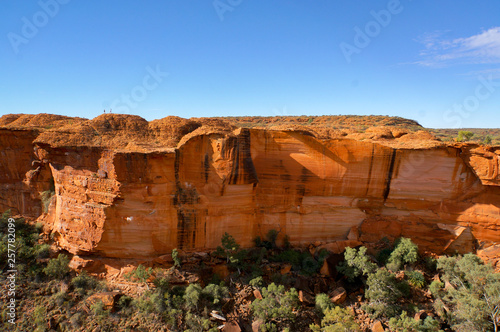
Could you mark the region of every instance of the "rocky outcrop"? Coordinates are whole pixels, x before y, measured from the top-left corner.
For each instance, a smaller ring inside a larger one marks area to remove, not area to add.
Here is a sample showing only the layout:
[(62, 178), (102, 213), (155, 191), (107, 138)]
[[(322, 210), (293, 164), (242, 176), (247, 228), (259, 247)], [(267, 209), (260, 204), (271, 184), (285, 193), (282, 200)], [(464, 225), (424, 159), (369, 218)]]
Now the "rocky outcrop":
[(167, 126), (159, 120), (153, 124), (122, 115), (107, 115), (70, 127), (65, 123), (48, 130), (8, 126), (0, 127), (0, 142), (2, 157), (0, 161), (0, 207), (35, 217), (49, 226), (58, 245), (72, 253), (124, 258), (136, 258), (162, 255), (174, 249), (199, 250), (215, 248), (226, 231), (244, 246), (252, 246), (254, 237), (264, 235), (271, 229), (279, 230), (279, 242), (286, 234), (292, 244), (331, 243), (336, 241), (375, 242), (382, 238), (411, 237), (422, 249), (440, 252), (470, 251), (497, 243), (500, 238), (500, 184), (498, 176), (498, 150), (464, 144), (448, 145), (435, 141), (431, 144), (414, 144), (420, 148), (408, 147), (406, 135), (392, 134), (392, 138), (382, 137), (379, 141), (319, 137), (309, 130), (273, 130), (238, 128), (220, 121), (175, 119), (179, 127)]

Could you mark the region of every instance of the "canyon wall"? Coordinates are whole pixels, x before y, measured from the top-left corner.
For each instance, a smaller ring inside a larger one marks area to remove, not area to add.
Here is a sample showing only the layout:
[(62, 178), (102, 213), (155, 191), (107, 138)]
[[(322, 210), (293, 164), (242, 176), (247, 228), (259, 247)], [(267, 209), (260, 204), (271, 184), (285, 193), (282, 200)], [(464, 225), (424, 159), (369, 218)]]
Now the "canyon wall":
[(385, 143), (344, 138), (320, 139), (307, 131), (248, 129), (201, 131), (194, 125), (192, 131), (174, 147), (143, 149), (124, 149), (108, 146), (51, 143), (38, 137), (38, 131), (25, 129), (0, 129), (0, 208), (36, 218), (50, 229), (58, 246), (76, 254), (135, 258), (156, 256), (168, 253), (174, 248), (186, 250), (203, 250), (215, 248), (226, 231), (245, 247), (252, 246), (255, 236), (264, 236), (271, 228), (280, 231), (279, 242), (287, 235), (293, 246), (349, 240), (374, 243), (385, 237), (392, 239), (402, 236), (410, 237), (424, 250), (439, 252), (469, 251), (500, 242), (500, 180), (498, 172), (499, 158), (498, 150), (464, 144), (454, 145), (439, 144), (426, 148), (394, 147)]

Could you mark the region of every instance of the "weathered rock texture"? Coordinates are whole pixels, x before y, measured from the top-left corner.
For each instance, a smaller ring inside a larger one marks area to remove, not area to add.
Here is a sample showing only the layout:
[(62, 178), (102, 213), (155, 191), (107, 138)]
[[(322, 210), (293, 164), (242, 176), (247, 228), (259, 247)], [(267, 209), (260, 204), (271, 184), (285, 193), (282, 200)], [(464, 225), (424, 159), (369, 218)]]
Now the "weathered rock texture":
[[(423, 249), (439, 253), (472, 251), (478, 247), (487, 247), (500, 241), (500, 177), (498, 173), (500, 149), (463, 144), (447, 145), (427, 136), (409, 148), (408, 134), (400, 129), (369, 130), (363, 140), (358, 140), (359, 134), (326, 137), (313, 130), (301, 128), (274, 130), (239, 128), (221, 120), (168, 118), (148, 123), (140, 117), (109, 114), (90, 120), (43, 115), (11, 115), (0, 118), (0, 208), (36, 218), (48, 225), (60, 247), (78, 255), (93, 254), (101, 256), (139, 258), (167, 253), (174, 248), (200, 250), (215, 248), (226, 231), (244, 246), (251, 246), (255, 237), (273, 229), (280, 230), (280, 239), (287, 234), (292, 244), (324, 243), (347, 240), (351, 243), (378, 241), (382, 238), (410, 237)], [(48, 118), (40, 124), (34, 120), (44, 116)], [(374, 132), (389, 133), (374, 136)]]

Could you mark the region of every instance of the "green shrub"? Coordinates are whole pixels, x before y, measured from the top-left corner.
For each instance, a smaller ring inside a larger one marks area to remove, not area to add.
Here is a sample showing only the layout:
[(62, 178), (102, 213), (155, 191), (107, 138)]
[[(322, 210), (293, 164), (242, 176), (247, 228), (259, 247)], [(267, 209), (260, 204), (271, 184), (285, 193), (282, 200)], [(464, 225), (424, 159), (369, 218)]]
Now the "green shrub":
[(146, 268), (141, 264), (139, 264), (136, 269), (133, 270), (126, 274), (125, 277), (126, 279), (147, 284), (147, 279), (151, 278), (152, 272), (152, 267)]
[(105, 306), (103, 302), (101, 301), (97, 301), (90, 306), (91, 311), (98, 321), (100, 323), (109, 316), (109, 311), (105, 309)]
[(475, 134), (469, 131), (459, 131), (458, 134), (457, 140), (458, 142), (462, 142), (469, 141), (474, 135)]
[(434, 297), (440, 297), (444, 286), (444, 285), (445, 284), (438, 280), (433, 280), (429, 287), (429, 290)]
[(396, 332), (439, 332), (439, 322), (431, 317), (426, 317), (425, 320), (416, 320), (412, 317), (408, 316), (406, 311), (403, 311), (401, 315), (397, 317), (394, 317), (389, 320), (389, 326), (391, 331)]
[(262, 289), (262, 299), (255, 299), (251, 305), (254, 316), (262, 320), (267, 323), (276, 323), (282, 325), (279, 323), (289, 323), (295, 321), (295, 315), (294, 311), (298, 306), (298, 293), (293, 287), (289, 291), (285, 291), (285, 287), (282, 285), (278, 285), (271, 283), (268, 287)]
[(315, 295), (315, 306), (317, 310), (322, 314), (320, 315), (324, 315), (325, 311), (334, 307), (334, 305), (331, 301), (329, 296), (326, 294), (322, 293)]
[(399, 307), (396, 302), (405, 295), (405, 287), (404, 283), (398, 283), (394, 274), (384, 269), (379, 269), (374, 273), (369, 275), (367, 282), (368, 288), (365, 293), (366, 296), (370, 301), (369, 305), (365, 309), (376, 317), (384, 315), (391, 317), (398, 313)]
[(43, 271), (48, 277), (58, 279), (62, 279), (66, 276), (67, 276), (70, 271), (69, 267), (68, 265), (70, 260), (67, 256), (63, 254), (59, 254), (58, 257), (50, 260), (47, 265), (43, 270)]
[(181, 259), (179, 258), (179, 254), (177, 248), (173, 249), (171, 255), (174, 262), (174, 267), (179, 268), (181, 267)]
[(467, 254), (462, 257), (441, 257), (438, 261), (438, 269), (444, 272), (442, 278), (450, 283), (454, 287), (448, 287), (445, 291), (441, 292), (437, 291), (437, 296), (450, 307), (449, 315), (451, 324), (453, 329), (461, 331), (475, 331), (498, 330), (500, 323), (500, 274), (496, 273), (491, 265), (484, 265), (480, 258), (473, 254)]
[(144, 293), (140, 296), (134, 299), (131, 304), (140, 312), (148, 314), (151, 313), (158, 313), (163, 311), (164, 307), (163, 296), (158, 293), (153, 293), (148, 291)]
[(202, 287), (198, 284), (191, 284), (186, 288), (185, 293), (183, 299), (184, 299), (186, 307), (189, 310), (193, 310), (197, 309), (198, 304), (202, 291)]
[(65, 302), (68, 298), (67, 294), (66, 293), (61, 291), (55, 294), (51, 297), (51, 301), (57, 305), (59, 307), (61, 307)]
[(309, 276), (314, 274), (318, 271), (321, 266), (311, 255), (307, 255), (303, 258), (302, 263), (302, 268), (301, 270), (302, 274), (309, 275)]
[(264, 284), (264, 282), (262, 276), (257, 276), (259, 277), (254, 278), (249, 281), (249, 285), (255, 288), (259, 288), (263, 286)]
[(42, 306), (36, 306), (34, 310), (32, 316), (34, 323), (37, 327), (42, 327), (42, 328), (47, 326), (47, 312), (46, 307)]
[(397, 271), (405, 264), (412, 264), (418, 261), (418, 246), (413, 243), (410, 238), (401, 238), (396, 241), (394, 250), (389, 257), (387, 263), (387, 267), (392, 271)]
[(259, 236), (257, 236), (254, 240), (256, 247), (263, 247), (267, 249), (271, 249), (276, 248), (276, 241), (279, 234), (279, 231), (272, 229), (266, 234), (265, 240), (264, 240)]
[(377, 265), (371, 261), (371, 260), (366, 254), (367, 248), (363, 246), (359, 248), (359, 250), (348, 247), (346, 248), (344, 253), (345, 261), (337, 266), (337, 270), (344, 275), (351, 281), (360, 276), (365, 276), (375, 272), (377, 268)]
[(223, 285), (223, 283), (219, 284), (221, 285), (214, 284), (210, 284), (205, 287), (202, 291), (202, 295), (208, 299), (212, 304), (219, 304), (223, 298), (225, 298), (229, 296), (229, 292), (228, 288)]
[(483, 143), (483, 144), (488, 145), (490, 145), (492, 143), (492, 139), (490, 135), (488, 135), (484, 138)]
[(71, 281), (71, 283), (76, 289), (89, 290), (95, 289), (98, 285), (98, 280), (97, 280), (93, 277), (88, 275), (86, 271), (82, 271), (78, 276), (74, 277)]
[(225, 258), (227, 262), (229, 267), (238, 270), (239, 273), (241, 273), (241, 269), (243, 266), (243, 260), (246, 254), (246, 251), (240, 249), (240, 245), (236, 241), (233, 236), (232, 236), (226, 232), (222, 237), (221, 242), (221, 246), (217, 246), (216, 253)]
[(311, 325), (310, 327), (312, 331), (339, 332), (356, 332), (361, 331), (360, 326), (356, 322), (353, 315), (347, 308), (343, 308), (339, 306), (335, 306), (328, 309), (324, 312), (324, 316), (321, 322), (321, 328), (316, 325)]
[(419, 288), (424, 288), (426, 284), (426, 281), (424, 276), (421, 272), (417, 271), (408, 271), (404, 273), (407, 278), (408, 282), (408, 283), (414, 287)]
[(40, 259), (47, 258), (50, 256), (50, 245), (48, 244), (38, 244), (33, 247), (33, 252), (35, 257)]

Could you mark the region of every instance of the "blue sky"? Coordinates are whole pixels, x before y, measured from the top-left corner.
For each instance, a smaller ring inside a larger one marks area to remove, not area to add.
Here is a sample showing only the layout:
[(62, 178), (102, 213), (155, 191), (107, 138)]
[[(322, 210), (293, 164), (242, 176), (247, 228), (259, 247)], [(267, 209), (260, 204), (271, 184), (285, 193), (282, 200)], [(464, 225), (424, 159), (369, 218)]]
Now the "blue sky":
[(500, 127), (500, 1), (404, 0), (377, 1), (341, 0), (334, 1), (246, 0), (97, 1), (59, 0), (22, 1), (4, 0), (0, 4), (0, 115), (11, 113), (51, 113), (92, 118), (111, 108), (114, 113), (137, 114), (149, 120), (174, 115), (185, 117), (247, 115), (271, 116), (276, 115), (370, 114), (400, 116), (417, 120), (424, 126), (434, 128)]

